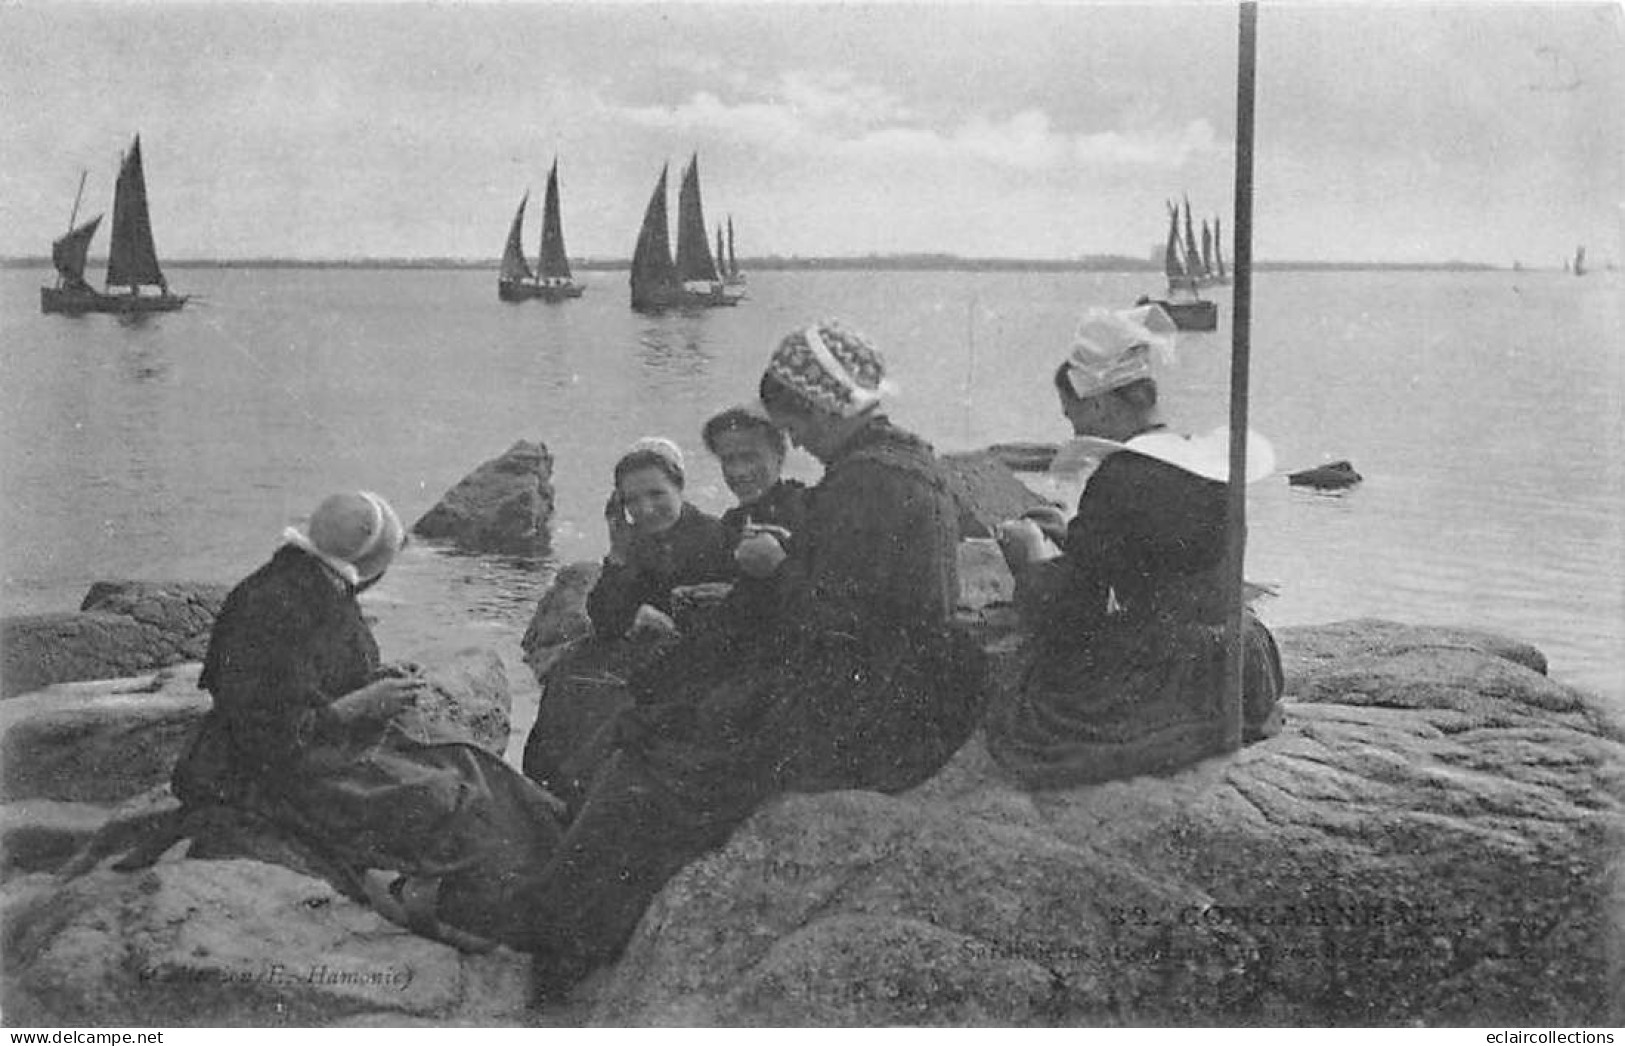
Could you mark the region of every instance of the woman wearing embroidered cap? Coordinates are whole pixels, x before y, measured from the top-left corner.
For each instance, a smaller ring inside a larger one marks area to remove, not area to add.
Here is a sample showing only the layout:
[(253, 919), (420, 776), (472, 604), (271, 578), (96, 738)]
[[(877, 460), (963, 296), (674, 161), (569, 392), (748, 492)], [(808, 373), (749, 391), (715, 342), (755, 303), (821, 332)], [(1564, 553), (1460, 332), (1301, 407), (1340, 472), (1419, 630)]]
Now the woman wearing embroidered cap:
[(665, 438), (647, 437), (634, 442), (613, 467), (614, 489), (604, 508), (611, 547), (585, 605), (594, 633), (574, 643), (545, 673), (536, 721), (526, 741), (522, 764), (525, 773), (575, 810), (604, 757), (610, 737), (599, 735), (615, 714), (631, 702), (623, 683), (639, 664), (653, 658), (678, 632), (673, 619), (673, 592), (676, 587), (731, 580), (736, 575), (723, 523), (684, 500), (684, 459), (678, 446)]
[(305, 530), (290, 528), (271, 560), (231, 590), (216, 620), (198, 684), (214, 698), (199, 734), (174, 771), (171, 784), (183, 807), (176, 834), (193, 838), (193, 857), (239, 856), (244, 825), (252, 838), (272, 832), (271, 850), (356, 897), (366, 896), (389, 917), (460, 947), (483, 948), (498, 940), (521, 946), (528, 942), (512, 936), (507, 888), (518, 870), (544, 863), (557, 843), (556, 801), (500, 759), (475, 745), (433, 733), (425, 723), (404, 716), (431, 685), (412, 668), (386, 668), (355, 596), (381, 578), (405, 541), (400, 520), (384, 499), (367, 491), (333, 495), (318, 505)]
[(537, 879), (529, 914), (551, 945), (538, 954), (538, 982), (544, 991), (560, 991), (587, 968), (611, 960), (630, 935), (648, 902), (674, 872), (727, 837), (762, 802), (780, 792), (858, 788), (892, 792), (918, 785), (939, 769), (969, 736), (979, 716), (983, 677), (980, 651), (949, 624), (957, 598), (957, 512), (940, 467), (926, 443), (894, 426), (878, 409), (884, 385), (880, 355), (861, 336), (831, 322), (787, 335), (773, 354), (758, 391), (772, 421), (825, 464), (825, 474), (809, 496), (806, 516), (780, 566), (785, 594), (780, 615), (729, 664), (684, 663), (685, 643), (633, 681), (636, 705), (617, 719), (622, 747), (596, 779), (552, 864)]
[[(1098, 461), (1066, 530), (1046, 535), (1029, 519), (1001, 525), (1000, 542), (1017, 582), (1017, 604), (1031, 636), (1032, 658), (1014, 695), (988, 715), (987, 747), (1006, 770), (1029, 787), (1060, 787), (1177, 769), (1221, 750), (1225, 655), (1227, 433), (1196, 441), (1168, 432), (1158, 417), (1153, 355), (1171, 352), (1174, 324), (1153, 304), (1124, 313), (1092, 312), (1077, 329), (1070, 356), (1054, 374), (1061, 407), (1085, 451)], [(1272, 636), (1249, 610), (1245, 627), (1244, 740), (1256, 740), (1280, 730), (1281, 664)], [(1249, 480), (1274, 467), (1266, 443), (1251, 437)]]

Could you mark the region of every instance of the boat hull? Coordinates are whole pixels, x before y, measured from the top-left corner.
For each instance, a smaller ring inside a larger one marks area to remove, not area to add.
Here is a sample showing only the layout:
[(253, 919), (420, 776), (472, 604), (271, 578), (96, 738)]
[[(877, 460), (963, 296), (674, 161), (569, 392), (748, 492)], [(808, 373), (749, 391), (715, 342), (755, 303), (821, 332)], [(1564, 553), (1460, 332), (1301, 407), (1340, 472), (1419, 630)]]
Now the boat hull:
[(1176, 301), (1158, 300), (1153, 303), (1161, 306), (1173, 321), (1178, 329), (1184, 331), (1213, 331), (1217, 329), (1218, 310), (1216, 302), (1207, 300), (1187, 301)]
[(555, 302), (581, 297), (584, 289), (582, 285), (574, 283), (554, 285), (499, 281), (498, 292), (500, 301), (513, 303), (531, 300), (539, 300)]
[(635, 311), (654, 312), (670, 309), (691, 309), (736, 306), (744, 295), (739, 290), (731, 290), (720, 284), (703, 291), (679, 287), (650, 289), (632, 293), (631, 306)]
[(175, 311), (185, 306), (189, 296), (165, 293), (158, 295), (105, 294), (92, 288), (40, 287), (41, 312), (47, 314), (80, 315), (91, 313), (136, 314)]

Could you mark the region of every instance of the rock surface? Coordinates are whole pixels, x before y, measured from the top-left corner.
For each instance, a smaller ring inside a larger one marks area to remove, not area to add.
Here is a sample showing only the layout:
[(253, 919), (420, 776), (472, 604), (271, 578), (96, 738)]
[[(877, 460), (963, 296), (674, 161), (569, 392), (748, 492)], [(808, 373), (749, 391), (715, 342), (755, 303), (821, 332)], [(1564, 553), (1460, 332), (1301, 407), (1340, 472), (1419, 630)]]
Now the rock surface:
[(180, 582), (102, 581), (92, 586), (77, 613), (51, 613), (0, 618), (0, 697), (9, 697), (60, 682), (129, 677), (177, 663), (202, 659), (214, 619), (230, 586)]
[(548, 552), (551, 541), (550, 526), (554, 503), (552, 476), (553, 459), (544, 444), (521, 440), (495, 459), (484, 462), (444, 495), (443, 499), (413, 524), (412, 533), (427, 539), (448, 541), (465, 552), (540, 557)]
[(1623, 1014), (1617, 862), (1625, 832), (1625, 732), (1582, 695), (1505, 656), (1530, 649), (1480, 632), (1358, 622), (1280, 632), (1292, 697), (1282, 735), (1176, 774), (1038, 794), (1010, 787), (976, 740), (931, 782), (898, 798), (855, 792), (781, 798), (765, 807), (719, 851), (691, 865), (665, 888), (594, 1004), (594, 1024), (799, 1025), (974, 1024), (1013, 1025), (1556, 1025), (1617, 1023)]
[(567, 564), (557, 574), (552, 584), (543, 595), (521, 640), (524, 659), (539, 680), (543, 677), (568, 644), (591, 633), (592, 624), (586, 612), (586, 599), (599, 577), (601, 563), (590, 561)]
[(468, 955), (410, 933), (337, 893), (325, 883), (274, 865), (244, 860), (166, 860), (140, 872), (95, 871), (48, 892), (33, 884), (7, 911), (3, 940), (6, 968), (5, 1015), (11, 1026), (299, 1026), (363, 1023), (501, 1024), (523, 1022), (529, 991), (528, 960), (503, 948), (486, 955)]

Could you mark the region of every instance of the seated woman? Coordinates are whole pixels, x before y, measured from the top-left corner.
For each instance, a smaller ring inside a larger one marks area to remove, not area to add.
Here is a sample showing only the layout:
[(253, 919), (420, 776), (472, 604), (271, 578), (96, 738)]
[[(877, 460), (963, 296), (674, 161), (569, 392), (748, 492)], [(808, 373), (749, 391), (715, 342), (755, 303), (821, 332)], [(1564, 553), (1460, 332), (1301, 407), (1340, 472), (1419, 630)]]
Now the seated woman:
[(777, 614), (780, 589), (776, 582), (778, 564), (770, 552), (766, 557), (753, 554), (759, 543), (744, 544), (744, 538), (768, 533), (785, 550), (802, 525), (806, 512), (806, 487), (797, 481), (781, 477), (788, 446), (786, 438), (758, 406), (741, 406), (728, 409), (708, 419), (701, 433), (706, 446), (719, 460), (725, 482), (740, 503), (723, 514), (721, 521), (733, 547), (738, 575), (724, 605), (718, 626), (730, 639), (758, 632), (766, 620)]
[[(734, 662), (674, 677), (649, 672), (633, 685), (635, 706), (617, 716), (619, 748), (600, 772), (555, 857), (525, 887), (524, 917), (547, 949), (538, 953), (538, 983), (544, 994), (562, 990), (587, 968), (611, 960), (622, 948), (654, 894), (683, 864), (720, 843), (765, 800), (782, 792), (858, 788), (894, 792), (913, 787), (935, 773), (969, 736), (979, 718), (984, 673), (981, 651), (950, 624), (957, 597), (958, 514), (944, 474), (927, 443), (895, 426), (878, 409), (883, 371), (880, 357), (862, 336), (827, 322), (786, 336), (774, 353), (758, 390), (772, 421), (826, 465), (788, 552), (769, 532), (747, 537), (751, 553), (780, 568), (786, 589), (781, 612)], [(686, 638), (663, 663), (681, 663)]]
[(404, 542), (402, 525), (386, 501), (370, 492), (335, 494), (318, 505), (305, 531), (290, 528), (270, 561), (231, 590), (215, 622), (198, 685), (212, 694), (213, 706), (173, 774), (172, 786), (183, 807), (177, 835), (194, 837), (191, 857), (217, 856), (221, 825), (246, 822), (289, 842), (286, 852), (310, 859), (301, 869), (325, 875), (350, 896), (369, 896), (385, 914), (423, 933), (465, 947), (486, 947), (492, 940), (523, 944), (511, 936), (506, 886), (519, 871), (547, 861), (558, 841), (553, 799), (494, 755), (471, 743), (434, 737), (402, 720), (428, 685), (412, 668), (385, 670), (356, 596), (379, 581)]
[[(986, 744), (1001, 766), (1029, 788), (1061, 787), (1176, 769), (1222, 750), (1226, 615), (1226, 458), (1197, 453), (1192, 441), (1166, 431), (1158, 416), (1150, 350), (1169, 341), (1174, 326), (1154, 304), (1124, 313), (1095, 312), (1078, 329), (1070, 358), (1054, 374), (1061, 408), (1078, 436), (1092, 438), (1101, 461), (1086, 483), (1075, 517), (1057, 537), (1057, 551), (1034, 520), (1013, 520), (1000, 527), (1000, 541), (1017, 583), (1017, 603), (1031, 636), (1031, 660), (1012, 698), (989, 714)], [(1244, 740), (1256, 740), (1280, 728), (1281, 665), (1273, 637), (1249, 609), (1245, 619)]]
[(653, 659), (676, 633), (671, 593), (678, 586), (730, 580), (735, 575), (730, 542), (720, 521), (683, 500), (685, 476), (681, 451), (667, 439), (649, 438), (636, 442), (614, 465), (614, 490), (604, 508), (611, 547), (586, 604), (594, 635), (579, 642), (549, 669), (543, 683), (537, 719), (527, 739), (522, 764), (526, 775), (575, 809), (603, 752), (595, 737), (628, 700), (623, 683), (639, 665)]

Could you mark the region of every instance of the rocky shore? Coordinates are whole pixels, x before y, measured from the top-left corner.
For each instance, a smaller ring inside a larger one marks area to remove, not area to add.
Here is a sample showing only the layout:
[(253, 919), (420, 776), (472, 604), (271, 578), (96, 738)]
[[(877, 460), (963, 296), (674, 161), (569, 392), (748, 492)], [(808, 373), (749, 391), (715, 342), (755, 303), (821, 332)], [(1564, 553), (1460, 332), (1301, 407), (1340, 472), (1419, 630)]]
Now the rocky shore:
[[(1549, 679), (1539, 650), (1491, 633), (1368, 620), (1277, 630), (1287, 672), (1286, 724), (1279, 736), (1173, 774), (1035, 794), (1010, 786), (975, 738), (930, 782), (897, 797), (854, 791), (784, 797), (766, 805), (720, 849), (691, 864), (663, 889), (619, 963), (591, 978), (564, 1009), (532, 1009), (526, 958), (503, 950), (475, 957), (413, 935), (275, 859), (199, 859), (175, 851), (141, 872), (114, 871), (111, 860), (172, 808), (166, 773), (209, 701), (195, 686), (200, 596), (187, 586), (149, 586), (120, 605), (137, 625), (173, 623), (149, 648), (176, 663), (126, 668), (120, 638), (107, 656), (121, 678), (8, 687), (0, 704), (4, 861), (1, 1006), (12, 1026), (253, 1025), (1190, 1025), (1565, 1026), (1625, 1021), (1625, 847), (1625, 731), (1594, 698)], [(498, 653), (486, 649), (431, 665), (439, 697), (424, 713), (500, 753), (508, 735), (508, 685)], [(1006, 573), (990, 541), (964, 541), (962, 617), (996, 658), (995, 702), (1021, 662)], [(522, 639), (527, 662), (540, 671), (579, 628), (593, 564), (566, 567)], [(983, 468), (965, 487), (964, 530), (1007, 513), (1005, 476)], [(51, 675), (7, 645), (6, 673)]]

